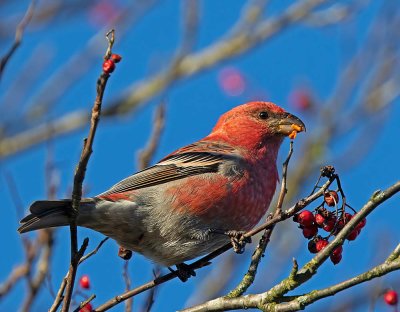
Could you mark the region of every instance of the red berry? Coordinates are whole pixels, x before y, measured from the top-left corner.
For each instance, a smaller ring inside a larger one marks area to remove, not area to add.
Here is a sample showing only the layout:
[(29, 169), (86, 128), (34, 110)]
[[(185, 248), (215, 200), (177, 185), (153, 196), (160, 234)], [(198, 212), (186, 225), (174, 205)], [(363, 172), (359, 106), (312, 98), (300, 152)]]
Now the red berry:
[(91, 288), (90, 287), (90, 280), (88, 275), (84, 275), (80, 278), (79, 282), (81, 287), (87, 289)]
[(326, 221), (323, 226), (323, 229), (328, 232), (330, 232), (334, 229), (335, 223), (336, 223), (334, 219), (333, 219)]
[(338, 264), (341, 260), (342, 258), (342, 254), (336, 254), (338, 255), (331, 254), (330, 257), (331, 260), (334, 265)]
[(343, 219), (345, 224), (346, 224), (352, 219), (353, 215), (349, 213), (343, 213), (341, 218)]
[(295, 90), (290, 94), (289, 102), (295, 107), (295, 108), (302, 111), (307, 110), (311, 108), (313, 104), (313, 100), (311, 92), (307, 89), (303, 88)]
[(356, 239), (359, 233), (357, 229), (353, 229), (352, 233), (351, 231), (350, 233), (347, 237), (347, 240), (352, 241)]
[(103, 71), (108, 74), (112, 73), (113, 72), (115, 68), (115, 64), (113, 60), (109, 59), (103, 62)]
[(323, 239), (319, 240), (316, 244), (316, 248), (318, 252), (325, 248), (329, 243), (327, 240)]
[(93, 308), (90, 302), (88, 303), (79, 310), (79, 312), (89, 312), (93, 311)]
[(324, 215), (323, 217), (321, 214), (317, 213), (315, 216), (315, 221), (318, 225), (323, 226), (323, 225), (325, 221)]
[(366, 218), (363, 219), (357, 224), (356, 229), (360, 231), (366, 224)]
[(333, 250), (332, 255), (332, 256), (336, 256), (335, 257), (342, 254), (343, 248), (341, 245), (339, 246)]
[(303, 236), (306, 238), (311, 238), (317, 234), (318, 232), (318, 227), (314, 224), (312, 224), (312, 225), (304, 227), (303, 230)]
[(308, 249), (310, 252), (311, 253), (316, 253), (318, 252), (316, 248), (316, 244), (315, 240), (310, 240), (308, 243)]
[(398, 301), (398, 295), (396, 291), (392, 290), (387, 290), (384, 295), (384, 301), (389, 305), (397, 305)]
[(332, 190), (327, 192), (324, 195), (324, 200), (327, 205), (331, 207), (336, 205), (338, 202), (339, 198), (337, 192)]
[(338, 230), (344, 229), (343, 228), (345, 225), (345, 221), (342, 219), (340, 219), (337, 224), (337, 226)]
[(219, 83), (223, 91), (229, 96), (237, 96), (242, 95), (246, 88), (246, 81), (244, 76), (241, 71), (236, 68), (232, 67), (225, 67), (219, 72), (218, 77)]
[(297, 219), (298, 221), (301, 225), (306, 227), (311, 225), (314, 223), (315, 219), (315, 218), (312, 212), (308, 210), (301, 211), (298, 215)]
[(110, 58), (116, 63), (120, 62), (122, 58), (119, 54), (112, 54)]

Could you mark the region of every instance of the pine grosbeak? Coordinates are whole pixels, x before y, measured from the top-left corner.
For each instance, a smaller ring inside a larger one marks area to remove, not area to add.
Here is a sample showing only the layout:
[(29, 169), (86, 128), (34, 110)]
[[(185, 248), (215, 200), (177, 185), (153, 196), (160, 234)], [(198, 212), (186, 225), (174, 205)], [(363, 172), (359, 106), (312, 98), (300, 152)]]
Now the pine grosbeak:
[[(304, 131), (305, 127), (302, 121), (273, 103), (257, 101), (238, 106), (222, 115), (211, 133), (201, 140), (177, 150), (166, 157), (155, 165), (141, 171), (121, 181), (102, 194), (82, 200), (77, 219), (77, 224), (97, 231), (116, 240), (124, 248), (138, 252), (158, 263), (168, 266), (181, 263), (212, 251), (229, 242), (229, 238), (220, 232), (232, 230), (247, 231), (256, 225), (265, 214), (274, 194), (278, 178), (276, 162), (279, 148), (284, 138), (295, 131)], [(22, 225), (18, 230), (22, 233), (37, 229), (68, 225), (71, 200), (41, 201), (33, 202), (30, 208), (31, 214), (21, 220)]]

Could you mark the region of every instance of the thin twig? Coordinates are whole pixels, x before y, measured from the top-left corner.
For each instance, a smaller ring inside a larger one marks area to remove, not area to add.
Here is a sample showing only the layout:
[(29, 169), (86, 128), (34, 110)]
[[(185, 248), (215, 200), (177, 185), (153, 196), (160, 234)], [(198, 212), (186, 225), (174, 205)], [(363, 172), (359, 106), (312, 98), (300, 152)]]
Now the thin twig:
[(16, 29), (14, 42), (7, 53), (0, 59), (0, 80), (2, 76), (2, 75), (7, 64), (10, 59), (20, 45), (22, 41), (23, 33), (26, 27), (30, 21), (33, 15), (35, 4), (35, 0), (31, 0), (30, 4), (24, 16), (18, 25)]
[[(125, 284), (125, 289), (128, 290), (131, 288), (131, 281), (129, 275), (129, 262), (130, 261), (126, 260), (123, 267), (123, 277)], [(131, 312), (132, 310), (133, 302), (133, 298), (129, 298), (125, 303), (125, 312)]]
[(95, 296), (97, 295), (92, 294), (89, 298), (81, 302), (78, 306), (73, 312), (80, 312), (83, 307), (97, 297)]
[[(60, 305), (64, 298), (64, 293), (67, 282), (68, 276), (69, 276), (69, 272), (68, 271), (66, 275), (63, 279), (58, 290), (53, 303), (48, 312), (53, 312), (57, 311)], [(79, 264), (80, 264), (96, 254), (102, 246), (108, 239), (108, 237), (107, 237), (101, 241), (93, 251), (84, 256), (79, 260)]]
[[(85, 175), (88, 162), (92, 153), (92, 147), (98, 123), (100, 118), (102, 102), (104, 93), (110, 73), (102, 72), (97, 82), (97, 95), (92, 109), (90, 130), (87, 138), (84, 142), (84, 146), (81, 155), (75, 174), (72, 196), (72, 208), (70, 212), (70, 227), (71, 249), (71, 258), (69, 271), (63, 304), (62, 311), (68, 312), (72, 296), (73, 288), (77, 270), (80, 258), (82, 257), (88, 244), (88, 239), (85, 239), (84, 242), (79, 250), (78, 249), (77, 226), (76, 221), (82, 196), (82, 186)], [(111, 50), (114, 43), (114, 32), (113, 30), (107, 33), (108, 47), (105, 55), (105, 59), (109, 58), (111, 54)]]
[(80, 264), (84, 261), (96, 254), (102, 246), (109, 238), (110, 237), (105, 237), (104, 239), (100, 241), (100, 242), (95, 249), (82, 257), (81, 258), (79, 261), (79, 265)]
[(138, 166), (139, 170), (145, 169), (147, 167), (151, 164), (151, 161), (158, 147), (160, 140), (161, 135), (163, 131), (165, 124), (165, 103), (166, 102), (162, 101), (157, 108), (155, 113), (154, 118), (152, 133), (145, 148), (139, 152), (138, 161)]
[[(148, 295), (146, 299), (145, 298), (144, 306), (141, 311), (144, 312), (150, 312), (153, 305), (155, 301), (155, 297), (156, 289), (154, 286), (148, 293)], [(153, 274), (154, 278), (156, 278), (160, 275), (161, 269), (162, 268), (158, 265), (155, 265), (155, 267), (153, 270)]]

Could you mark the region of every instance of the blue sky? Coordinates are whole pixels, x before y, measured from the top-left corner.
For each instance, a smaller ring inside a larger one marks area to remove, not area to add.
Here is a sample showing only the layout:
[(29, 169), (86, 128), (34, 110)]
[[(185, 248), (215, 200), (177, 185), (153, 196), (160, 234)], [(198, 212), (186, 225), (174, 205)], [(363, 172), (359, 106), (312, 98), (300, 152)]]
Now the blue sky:
[[(323, 106), (333, 91), (341, 70), (364, 41), (367, 31), (380, 9), (383, 1), (373, 1), (352, 19), (338, 24), (317, 28), (302, 23), (290, 28), (248, 53), (233, 59), (176, 84), (164, 94), (167, 102), (166, 125), (155, 160), (208, 134), (220, 114), (255, 97), (274, 102), (302, 118), (307, 124), (307, 133), (300, 135), (295, 143), (295, 156), (291, 166), (295, 167), (307, 137), (318, 134), (322, 126), (313, 114), (296, 109), (288, 100), (292, 90), (305, 85), (311, 88)], [(397, 98), (381, 115), (385, 122), (370, 130), (379, 132), (376, 137), (361, 127), (329, 145), (323, 163), (335, 165), (340, 172), (347, 197), (353, 207), (360, 208), (376, 189), (384, 189), (398, 180), (400, 175), (398, 160), (400, 149), (398, 142), (400, 107)], [(173, 56), (180, 39), (180, 19), (181, 3), (177, 1), (162, 1), (121, 38), (116, 24), (117, 40), (113, 51), (123, 56), (123, 60), (111, 77), (104, 98), (105, 107), (134, 81), (147, 77), (165, 67)], [(72, 15), (64, 16), (50, 25), (29, 29), (24, 36), (23, 43), (10, 62), (0, 83), (0, 105), (5, 108), (4, 98), (33, 52), (41, 48), (43, 65), (19, 106), (10, 112), (6, 111), (0, 120), (16, 120), (28, 107), (44, 82), (73, 55), (82, 50), (88, 40), (99, 31), (100, 22), (95, 25), (90, 21), (86, 9)], [(101, 121), (96, 138), (85, 181), (89, 196), (98, 194), (136, 170), (136, 154), (146, 143), (150, 134), (153, 112), (161, 97), (156, 97), (139, 110), (124, 117)], [(4, 280), (12, 268), (23, 259), (20, 236), (16, 232), (18, 216), (4, 176), (9, 173), (14, 178), (22, 203), (27, 208), (31, 202), (46, 196), (44, 169), (47, 150), (45, 143), (1, 162), (0, 196), (4, 215), (0, 220), (3, 248), (0, 270), (0, 280)], [(382, 261), (389, 250), (394, 248), (400, 235), (398, 223), (400, 200), (397, 196), (378, 208), (368, 220), (368, 225), (357, 240), (346, 246), (343, 260), (337, 267), (326, 262), (312, 281), (300, 289), (300, 292), (322, 287), (344, 280)], [(80, 267), (78, 275), (89, 274), (94, 287), (87, 294), (96, 293), (95, 306), (124, 290), (121, 269), (124, 263), (117, 256), (118, 245), (109, 240), (98, 254)], [(238, 1), (201, 1), (201, 21), (195, 49), (199, 50), (220, 38), (238, 18), (244, 2)], [(52, 108), (50, 117), (58, 116), (78, 108), (90, 110), (95, 94), (95, 81), (101, 70), (101, 60), (105, 49), (104, 45), (79, 79)], [(59, 197), (68, 196), (73, 177), (73, 171), (79, 157), (82, 139), (88, 133), (86, 129), (53, 141), (54, 157), (60, 180)], [(206, 268), (198, 272), (198, 277), (184, 284), (176, 279), (160, 287), (153, 311), (173, 311), (182, 307), (202, 278), (211, 272), (213, 268)], [(67, 229), (59, 229), (56, 234), (56, 243), (51, 280), (56, 289), (68, 268), (69, 250), (69, 234)], [(243, 95), (228, 96), (218, 83), (218, 73), (227, 66), (236, 68), (245, 78), (246, 86)], [(138, 285), (152, 278), (150, 262), (136, 253), (129, 266), (133, 285)], [(348, 148), (358, 150), (368, 143), (368, 137), (375, 137), (368, 152), (349, 169), (345, 162), (331, 163)], [(4, 299), (0, 300), (0, 311), (13, 311), (21, 301), (25, 286), (23, 281)], [(363, 285), (309, 307), (309, 311), (318, 311), (363, 290), (367, 286)], [(2, 18), (22, 13), (28, 1), (4, 5), (0, 13)], [(44, 311), (53, 300), (45, 286), (31, 311)], [(302, 248), (289, 252), (288, 264), (294, 256), (303, 264), (310, 258), (304, 239)], [(265, 15), (277, 14), (293, 1), (271, 1)], [(103, 236), (83, 228), (79, 233), (80, 240), (87, 235), (90, 239), (90, 250), (101, 240)], [(319, 172), (315, 171), (303, 187), (303, 196), (310, 190)], [(400, 278), (396, 272), (381, 281), (384, 289)], [(237, 271), (231, 272), (238, 281), (246, 267), (246, 259)], [(268, 261), (274, 261), (272, 252), (266, 256), (263, 267), (268, 278)], [(288, 220), (289, 231), (281, 235), (301, 235)], [(2, 54), (12, 41), (11, 35), (1, 46)], [(334, 112), (344, 116), (352, 104), (344, 103), (342, 112)], [(352, 140), (358, 131), (365, 131), (360, 142)], [(281, 151), (281, 159), (285, 157), (288, 146), (286, 142)], [(138, 296), (134, 304), (137, 308), (145, 296)], [(277, 278), (286, 276), (289, 270), (287, 266)], [(123, 7), (126, 3), (109, 1), (114, 5)], [(383, 311), (384, 307), (379, 304), (376, 310)], [(86, 60), (84, 54), (81, 61), (84, 67)], [(124, 311), (122, 305), (114, 311)], [(266, 282), (272, 285), (277, 279)], [(249, 257), (249, 253), (239, 257)]]

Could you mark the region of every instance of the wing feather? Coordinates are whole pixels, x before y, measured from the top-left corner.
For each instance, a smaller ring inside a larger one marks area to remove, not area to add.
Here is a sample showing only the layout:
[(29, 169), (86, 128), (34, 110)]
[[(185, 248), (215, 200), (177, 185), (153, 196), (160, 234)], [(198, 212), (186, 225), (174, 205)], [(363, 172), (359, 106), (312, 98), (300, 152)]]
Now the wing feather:
[[(165, 158), (157, 164), (151, 167), (145, 169), (123, 180), (112, 187), (107, 191), (97, 196), (104, 196), (117, 193), (121, 193), (148, 187), (157, 185), (184, 178), (195, 175), (207, 173), (213, 173), (217, 172), (220, 165), (227, 156), (223, 154), (219, 153), (194, 151), (190, 151), (187, 147), (186, 150), (181, 149)], [(220, 151), (220, 146), (218, 146), (218, 151)], [(177, 153), (181, 151), (184, 153)]]

